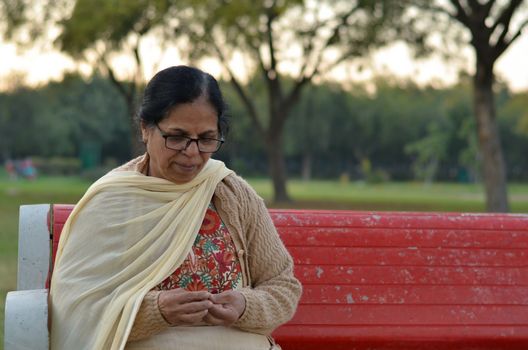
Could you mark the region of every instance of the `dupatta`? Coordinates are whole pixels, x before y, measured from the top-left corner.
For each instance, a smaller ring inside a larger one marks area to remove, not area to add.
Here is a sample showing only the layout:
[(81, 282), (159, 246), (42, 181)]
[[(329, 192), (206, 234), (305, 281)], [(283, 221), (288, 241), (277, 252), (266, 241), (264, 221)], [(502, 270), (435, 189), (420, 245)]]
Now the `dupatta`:
[(199, 174), (187, 184), (176, 184), (163, 179), (147, 176), (135, 171), (117, 171), (107, 174), (92, 185), (75, 207), (64, 226), (58, 248), (50, 290), (51, 336), (50, 348), (54, 350), (73, 349), (123, 349), (137, 313), (145, 294), (169, 275), (182, 263), (190, 250), (199, 230), (206, 210), (218, 183), (231, 172), (222, 162), (210, 159)]

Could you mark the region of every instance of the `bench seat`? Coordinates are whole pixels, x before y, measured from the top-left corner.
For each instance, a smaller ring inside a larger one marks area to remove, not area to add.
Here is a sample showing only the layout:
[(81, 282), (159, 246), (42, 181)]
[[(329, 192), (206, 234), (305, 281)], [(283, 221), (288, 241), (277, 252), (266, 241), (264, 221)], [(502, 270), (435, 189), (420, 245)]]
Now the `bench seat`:
[[(291, 321), (277, 329), (273, 335), (284, 350), (313, 349), (528, 349), (528, 215), (512, 214), (484, 214), (289, 210), (281, 209), (270, 212), (281, 237), (294, 259), (296, 276), (302, 281), (304, 291), (297, 312)], [(51, 260), (53, 260), (60, 231), (71, 210), (72, 205), (52, 205), (48, 217), (48, 226), (52, 236)]]

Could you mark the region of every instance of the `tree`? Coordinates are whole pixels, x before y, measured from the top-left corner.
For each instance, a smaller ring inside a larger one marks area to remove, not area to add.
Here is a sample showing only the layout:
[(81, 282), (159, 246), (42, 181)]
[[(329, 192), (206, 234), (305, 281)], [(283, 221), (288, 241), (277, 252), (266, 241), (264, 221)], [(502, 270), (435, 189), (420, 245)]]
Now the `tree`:
[[(275, 202), (290, 201), (286, 186), (287, 177), (284, 156), (284, 128), (293, 108), (298, 102), (304, 88), (311, 82), (323, 78), (340, 64), (364, 55), (370, 49), (391, 41), (399, 33), (392, 25), (402, 12), (400, 1), (362, 1), (340, 0), (327, 1), (279, 0), (262, 1), (242, 0), (223, 1), (209, 0), (196, 0), (187, 26), (183, 27), (194, 45), (194, 57), (212, 56), (218, 59), (244, 105), (254, 127), (264, 142), (268, 157), (269, 170), (273, 183)], [(252, 98), (253, 92), (244, 82), (245, 77), (254, 75), (259, 76), (264, 83), (267, 102), (261, 109)]]
[[(138, 131), (135, 124), (135, 115), (138, 97), (145, 83), (144, 70), (144, 57), (147, 50), (141, 47), (154, 30), (162, 51), (169, 36), (162, 23), (169, 20), (176, 10), (175, 1), (164, 0), (42, 0), (35, 4), (30, 0), (3, 0), (2, 8), (8, 19), (6, 32), (12, 39), (25, 38), (16, 42), (27, 45), (38, 40), (48, 47), (54, 46), (63, 52), (68, 54), (79, 62), (86, 63), (94, 70), (109, 78), (124, 100), (132, 127), (130, 143), (133, 156), (139, 154), (143, 148), (139, 142)], [(115, 59), (124, 57), (127, 62), (124, 67), (123, 62)], [(54, 35), (49, 33), (59, 33)]]
[(105, 160), (124, 161), (129, 158), (129, 148), (127, 142), (130, 129), (124, 103), (110, 81), (99, 76), (94, 76), (89, 79), (83, 79), (80, 75), (67, 74), (62, 81), (49, 83), (37, 88), (21, 87), (0, 93), (0, 158), (19, 158), (29, 156), (50, 158), (55, 157), (72, 157), (78, 155), (83, 145), (94, 144), (101, 148)]
[[(270, 172), (273, 182), (276, 201), (288, 201), (283, 145), (284, 125), (307, 83), (320, 79), (342, 63), (363, 55), (371, 48), (389, 42), (401, 32), (391, 26), (403, 11), (400, 1), (376, 0), (272, 0), (268, 1), (236, 0), (227, 1), (205, 0), (157, 0), (153, 1), (141, 0), (130, 1), (122, 0), (62, 0), (57, 7), (54, 1), (42, 0), (47, 5), (58, 10), (50, 13), (66, 14), (53, 16), (61, 33), (57, 41), (60, 48), (73, 55), (96, 58), (89, 60), (92, 66), (102, 67), (123, 94), (130, 106), (138, 86), (137, 79), (126, 79), (127, 84), (119, 84), (109, 58), (113, 54), (126, 51), (135, 58), (137, 70), (133, 77), (141, 76), (140, 41), (147, 35), (156, 31), (166, 38), (182, 37), (187, 39), (192, 59), (213, 57), (220, 61), (245, 107), (254, 127), (266, 146)], [(252, 101), (252, 92), (244, 83), (254, 72), (264, 81), (267, 104), (261, 108)], [(233, 55), (238, 55), (248, 69), (241, 73), (240, 62), (233, 64)], [(17, 20), (24, 11), (10, 11), (17, 14), (13, 23), (28, 23)], [(11, 0), (15, 3), (29, 4), (30, 0)]]
[[(523, 0), (498, 1), (494, 0), (485, 1), (471, 0), (449, 0), (446, 5), (440, 1), (413, 1), (421, 7), (432, 12), (445, 15), (463, 26), (470, 34), (469, 42), (475, 53), (475, 72), (473, 78), (473, 107), (476, 120), (479, 147), (482, 158), (482, 171), (486, 195), (486, 210), (496, 212), (505, 212), (509, 211), (506, 170), (497, 123), (493, 88), (495, 79), (494, 66), (497, 60), (520, 36), (524, 28), (528, 26), (528, 15), (522, 11), (523, 7), (527, 2)], [(525, 18), (514, 18), (517, 13)]]
[[(137, 155), (142, 152), (143, 148), (139, 141), (135, 120), (137, 103), (138, 98), (145, 83), (143, 57), (145, 53), (141, 50), (142, 43), (154, 29), (159, 29), (157, 35), (162, 47), (167, 37), (161, 25), (171, 13), (169, 9), (172, 4), (170, 0), (116, 0), (112, 1), (100, 0), (76, 0), (70, 17), (61, 22), (62, 31), (57, 40), (60, 49), (76, 57), (92, 57), (91, 64), (101, 70), (111, 81), (125, 100), (132, 127), (131, 142), (132, 155)], [(133, 63), (131, 73), (124, 77), (119, 75), (119, 63), (112, 62), (112, 56), (123, 55), (131, 59)]]

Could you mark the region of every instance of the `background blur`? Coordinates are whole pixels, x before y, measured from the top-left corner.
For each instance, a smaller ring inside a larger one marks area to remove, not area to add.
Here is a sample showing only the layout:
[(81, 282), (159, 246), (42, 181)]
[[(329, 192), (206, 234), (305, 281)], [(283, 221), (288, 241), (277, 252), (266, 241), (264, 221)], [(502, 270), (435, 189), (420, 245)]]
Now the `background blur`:
[(492, 211), (528, 212), (528, 32), (528, 1), (397, 0), (393, 1), (312, 0), (228, 0), (0, 0), (0, 323), (1, 327), (5, 292), (16, 289), (17, 223), (19, 205), (34, 203), (76, 203), (89, 184), (109, 170), (142, 152), (134, 118), (143, 88), (155, 72), (170, 65), (192, 64), (214, 75), (219, 80), (230, 110), (231, 132), (217, 157), (248, 180), (272, 207), (369, 210)]
[(483, 183), (488, 211), (509, 211), (506, 182), (524, 182), (528, 176), (525, 152), (528, 133), (527, 99), (528, 73), (524, 61), (528, 52), (527, 24), (528, 10), (526, 1), (439, 1), (399, 0), (394, 1), (284, 0), (219, 2), (211, 0), (111, 0), (2, 0), (2, 79), (0, 94), (0, 158), (10, 178), (56, 175), (80, 175), (91, 180), (142, 151), (134, 118), (144, 85), (155, 72), (170, 65), (193, 64), (215, 75), (221, 82), (232, 115), (232, 133), (218, 157), (246, 177), (271, 177), (274, 202), (292, 202), (286, 181), (291, 178), (374, 182), (403, 181)]

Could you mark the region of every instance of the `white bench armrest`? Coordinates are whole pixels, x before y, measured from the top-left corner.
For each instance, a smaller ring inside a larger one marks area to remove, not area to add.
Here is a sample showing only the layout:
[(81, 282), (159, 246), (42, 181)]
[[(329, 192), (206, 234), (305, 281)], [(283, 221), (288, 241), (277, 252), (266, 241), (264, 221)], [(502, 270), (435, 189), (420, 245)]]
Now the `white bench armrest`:
[(20, 207), (19, 222), (18, 273), (17, 290), (31, 290), (45, 288), (45, 284), (49, 270), (50, 256), (50, 235), (47, 223), (48, 213), (50, 208), (50, 204), (40, 204), (38, 205), (24, 205)]
[(37, 290), (29, 290), (9, 292), (6, 297), (5, 314), (4, 345), (4, 350), (49, 350), (48, 315), (48, 289), (39, 289)]

